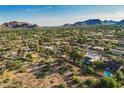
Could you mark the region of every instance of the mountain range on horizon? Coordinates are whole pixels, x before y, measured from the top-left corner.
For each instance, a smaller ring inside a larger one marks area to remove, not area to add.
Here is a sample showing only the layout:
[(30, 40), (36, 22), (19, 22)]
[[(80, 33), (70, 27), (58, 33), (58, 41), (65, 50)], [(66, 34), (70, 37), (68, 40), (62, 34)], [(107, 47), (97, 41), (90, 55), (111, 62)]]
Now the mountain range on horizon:
[(34, 28), (38, 27), (38, 25), (29, 23), (27, 22), (22, 22), (14, 21), (10, 21), (12, 22), (7, 22), (0, 25), (0, 28)]
[[(61, 26), (64, 27), (78, 27), (93, 26), (108, 25), (124, 25), (124, 19), (120, 21), (107, 20), (103, 20), (103, 21), (99, 19), (90, 19), (83, 21), (79, 21), (72, 24), (73, 23), (68, 24), (68, 23)], [(0, 25), (0, 28), (33, 28), (40, 27), (36, 24), (32, 24), (27, 22), (25, 22), (11, 21), (9, 22), (7, 22)]]
[(93, 26), (106, 25), (124, 25), (124, 19), (119, 21), (107, 20), (103, 20), (103, 21), (99, 19), (90, 19), (83, 21), (79, 21), (72, 24), (65, 24), (62, 26), (67, 27), (76, 27), (89, 26)]

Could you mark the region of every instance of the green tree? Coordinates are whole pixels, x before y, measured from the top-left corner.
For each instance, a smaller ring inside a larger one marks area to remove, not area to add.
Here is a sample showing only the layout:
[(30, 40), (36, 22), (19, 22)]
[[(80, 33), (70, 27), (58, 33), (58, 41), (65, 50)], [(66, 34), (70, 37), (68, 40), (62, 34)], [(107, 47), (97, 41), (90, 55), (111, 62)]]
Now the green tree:
[(75, 63), (81, 60), (83, 56), (84, 55), (80, 54), (78, 50), (72, 50), (69, 54), (70, 59)]
[(81, 80), (78, 78), (74, 77), (72, 78), (74, 82), (74, 83), (79, 84), (81, 83)]
[(85, 84), (89, 87), (93, 87), (96, 83), (97, 82), (93, 79), (87, 79), (85, 82)]
[(96, 68), (101, 68), (105, 66), (105, 63), (101, 60), (97, 61), (93, 63), (96, 65)]
[(124, 60), (119, 60), (119, 62), (118, 60), (119, 64), (124, 65)]
[(124, 80), (124, 76), (122, 72), (121, 71), (117, 71), (116, 74), (117, 81), (118, 80)]
[(23, 63), (19, 60), (15, 60), (17, 61), (14, 61), (6, 63), (6, 68), (12, 70), (21, 68), (22, 64)]
[(94, 73), (94, 69), (93, 68), (88, 66), (87, 68), (86, 66), (86, 74), (93, 74)]
[(99, 83), (100, 87), (105, 88), (117, 88), (118, 86), (118, 85), (117, 81), (112, 78), (106, 77), (104, 77), (100, 79), (100, 85)]
[(67, 84), (65, 83), (61, 83), (61, 84), (57, 86), (60, 88), (67, 88)]
[(27, 54), (26, 56), (26, 60), (30, 62), (32, 62), (32, 58), (33, 59), (31, 54)]

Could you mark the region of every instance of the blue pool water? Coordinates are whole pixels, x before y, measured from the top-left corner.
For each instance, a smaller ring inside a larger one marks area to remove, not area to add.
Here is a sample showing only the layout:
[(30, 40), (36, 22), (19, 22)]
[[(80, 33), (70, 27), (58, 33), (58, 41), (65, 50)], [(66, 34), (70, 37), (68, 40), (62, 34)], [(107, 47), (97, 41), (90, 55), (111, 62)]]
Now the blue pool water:
[(104, 71), (104, 76), (108, 77), (112, 77), (112, 76), (111, 72), (108, 71)]

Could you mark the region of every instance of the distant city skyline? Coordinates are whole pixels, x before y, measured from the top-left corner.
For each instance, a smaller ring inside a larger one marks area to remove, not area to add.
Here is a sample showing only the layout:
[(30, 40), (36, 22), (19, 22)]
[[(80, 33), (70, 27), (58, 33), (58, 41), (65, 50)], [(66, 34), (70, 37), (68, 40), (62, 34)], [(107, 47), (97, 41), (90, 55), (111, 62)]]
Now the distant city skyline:
[(94, 19), (109, 20), (113, 20), (118, 21), (122, 19), (124, 19), (124, 6), (122, 5), (103, 5), (32, 5), (34, 6), (28, 5), (20, 5), (12, 6), (14, 5), (8, 6), (2, 6), (1, 4), (0, 9), (0, 23), (2, 23), (12, 21), (20, 21), (29, 22), (34, 24), (38, 24), (40, 26), (57, 26), (62, 25), (66, 23), (73, 23), (79, 21), (83, 21), (89, 19)]

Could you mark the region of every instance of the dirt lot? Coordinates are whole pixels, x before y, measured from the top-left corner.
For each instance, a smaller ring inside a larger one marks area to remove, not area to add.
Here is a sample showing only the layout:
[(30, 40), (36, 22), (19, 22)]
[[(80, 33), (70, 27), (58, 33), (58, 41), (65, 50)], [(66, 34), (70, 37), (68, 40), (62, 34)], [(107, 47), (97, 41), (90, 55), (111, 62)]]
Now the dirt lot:
[[(78, 87), (78, 84), (75, 84), (72, 79), (74, 76), (80, 80), (82, 82), (89, 78), (92, 78), (97, 79), (96, 77), (92, 76), (88, 76), (84, 75), (80, 72), (80, 68), (76, 67), (75, 66), (70, 64), (66, 62), (63, 62), (57, 59), (52, 59), (51, 61), (47, 63), (41, 62), (33, 63), (29, 64), (25, 64), (24, 66), (26, 69), (26, 71), (22, 73), (21, 73), (17, 70), (12, 71), (8, 71), (4, 72), (5, 73), (1, 76), (1, 80), (6, 79), (4, 78), (8, 78), (8, 81), (3, 83), (1, 83), (1, 87), (25, 87), (30, 88), (28, 87), (35, 88), (47, 88), (56, 87), (62, 83), (66, 83), (68, 86), (69, 87)], [(45, 75), (41, 75), (46, 72), (47, 70), (47, 74)], [(64, 70), (64, 72), (62, 72), (63, 70), (63, 68), (67, 70)], [(12, 85), (14, 86), (11, 86)]]

